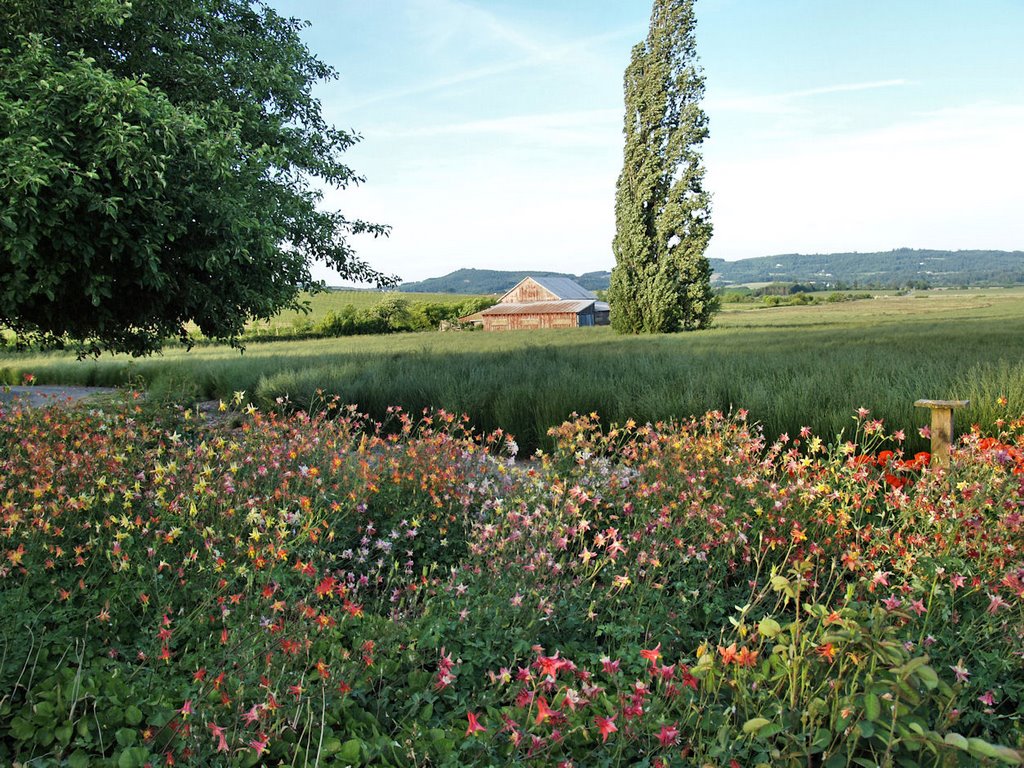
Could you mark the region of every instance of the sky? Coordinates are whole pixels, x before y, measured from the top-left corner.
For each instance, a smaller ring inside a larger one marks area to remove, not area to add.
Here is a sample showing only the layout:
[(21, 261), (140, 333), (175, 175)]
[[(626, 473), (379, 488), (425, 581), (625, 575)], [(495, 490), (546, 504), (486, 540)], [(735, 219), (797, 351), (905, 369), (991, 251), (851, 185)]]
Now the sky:
[[(711, 133), (702, 150), (715, 230), (707, 255), (730, 260), (774, 254), (883, 251), (899, 247), (1024, 250), (1024, 7), (1020, 0), (697, 0), (697, 53), (707, 82), (704, 102)], [(325, 190), (324, 206), (393, 227), (388, 238), (355, 237), (355, 251), (377, 269), (411, 282), (464, 268), (538, 270), (579, 273), (613, 268), (614, 188), (622, 163), (623, 75), (632, 47), (646, 36), (651, 0), (269, 0), (280, 13), (310, 21), (302, 37), (313, 54), (339, 71), (339, 79), (315, 87), (327, 121), (363, 137), (346, 155), (347, 163), (366, 180), (356, 188)], [(313, 273), (330, 284), (342, 284), (337, 275), (319, 266)]]

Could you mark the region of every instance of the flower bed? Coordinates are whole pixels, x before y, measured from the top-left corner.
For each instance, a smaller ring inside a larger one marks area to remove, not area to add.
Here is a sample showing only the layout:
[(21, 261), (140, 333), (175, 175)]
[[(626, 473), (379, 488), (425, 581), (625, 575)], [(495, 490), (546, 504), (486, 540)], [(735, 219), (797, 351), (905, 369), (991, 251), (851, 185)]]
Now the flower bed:
[(527, 466), (512, 466), (505, 435), (474, 436), (456, 416), (438, 411), (414, 419), (397, 409), (380, 425), (333, 401), (311, 416), (238, 411), (235, 426), (205, 427), (191, 412), (154, 414), (131, 401), (107, 412), (61, 409), (7, 412), (0, 426), (0, 764), (85, 766), (202, 765), (895, 765), (1020, 764), (1024, 738), (1024, 421), (1006, 423), (999, 435), (969, 434), (958, 444), (950, 471), (929, 470), (926, 456), (902, 457), (899, 437), (861, 412), (855, 440), (828, 445), (808, 431), (770, 443), (742, 417), (713, 413), (684, 422), (602, 429), (596, 416), (574, 418), (554, 431), (556, 449)]

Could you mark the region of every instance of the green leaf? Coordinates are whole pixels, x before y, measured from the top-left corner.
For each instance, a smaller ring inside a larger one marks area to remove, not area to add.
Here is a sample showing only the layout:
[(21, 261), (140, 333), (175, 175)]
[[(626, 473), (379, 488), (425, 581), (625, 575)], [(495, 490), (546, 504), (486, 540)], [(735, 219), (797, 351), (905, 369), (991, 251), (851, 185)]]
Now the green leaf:
[(138, 734), (136, 730), (132, 728), (121, 728), (116, 731), (115, 736), (117, 741), (121, 746), (128, 747), (135, 745), (138, 738)]
[(23, 741), (29, 741), (34, 735), (36, 731), (36, 726), (19, 716), (12, 719), (10, 727), (10, 734), (16, 739)]
[(88, 768), (90, 761), (89, 755), (83, 749), (78, 749), (68, 757), (68, 768)]
[(971, 738), (967, 740), (968, 742), (968, 751), (975, 756), (992, 758), (1011, 765), (1019, 765), (1024, 764), (1024, 757), (1016, 750), (1000, 745), (995, 745), (978, 738)]
[(66, 746), (70, 743), (73, 731), (73, 728), (71, 724), (65, 724), (54, 729), (54, 734), (57, 740), (61, 745)]
[(360, 761), (362, 742), (356, 737), (345, 742), (341, 747), (337, 754), (337, 759), (346, 764), (353, 765), (358, 765)]
[(938, 676), (933, 667), (926, 665), (918, 668), (916, 671), (917, 676), (924, 684), (928, 690), (934, 690), (938, 686), (939, 680)]
[(951, 745), (965, 751), (968, 751), (969, 747), (968, 739), (959, 733), (950, 732), (945, 734), (943, 739), (944, 743)]
[(130, 725), (137, 726), (143, 720), (143, 714), (141, 710), (134, 705), (129, 705), (124, 712), (124, 721)]
[(771, 722), (770, 720), (762, 717), (756, 717), (747, 720), (742, 727), (743, 734), (755, 734)]
[(869, 692), (865, 697), (865, 714), (868, 720), (877, 722), (881, 713), (881, 706), (880, 701), (877, 695)]
[(761, 635), (770, 638), (774, 638), (781, 633), (782, 629), (781, 625), (774, 619), (770, 617), (765, 617), (760, 622), (758, 628)]

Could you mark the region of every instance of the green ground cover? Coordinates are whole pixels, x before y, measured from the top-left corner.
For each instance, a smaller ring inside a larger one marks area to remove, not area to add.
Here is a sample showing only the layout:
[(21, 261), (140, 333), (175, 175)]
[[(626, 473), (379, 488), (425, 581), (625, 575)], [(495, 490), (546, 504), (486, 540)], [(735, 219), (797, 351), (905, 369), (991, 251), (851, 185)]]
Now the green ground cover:
[(996, 399), (1006, 397), (1011, 408), (1024, 409), (1024, 292), (1016, 288), (933, 292), (817, 306), (724, 310), (711, 331), (662, 337), (619, 337), (606, 328), (491, 334), (472, 332), (398, 334), (385, 336), (249, 344), (243, 355), (226, 347), (201, 347), (187, 353), (177, 348), (147, 360), (116, 357), (79, 361), (66, 354), (4, 353), (0, 359), (0, 379), (19, 384), (24, 373), (34, 373), (40, 383), (119, 385), (134, 381), (159, 395), (226, 399), (240, 390), (263, 405), (281, 398), (302, 406), (315, 401), (318, 391), (336, 395), (380, 419), (392, 404), (415, 410), (432, 406), (468, 414), (477, 428), (510, 430), (525, 450), (541, 445), (548, 428), (574, 413), (598, 412), (604, 420), (654, 420), (715, 410), (745, 409), (773, 435), (810, 426), (819, 434), (834, 435), (850, 426), (849, 414), (860, 405), (912, 436), (927, 417), (912, 405), (917, 398), (955, 398), (973, 401), (960, 420), (991, 427), (999, 417)]

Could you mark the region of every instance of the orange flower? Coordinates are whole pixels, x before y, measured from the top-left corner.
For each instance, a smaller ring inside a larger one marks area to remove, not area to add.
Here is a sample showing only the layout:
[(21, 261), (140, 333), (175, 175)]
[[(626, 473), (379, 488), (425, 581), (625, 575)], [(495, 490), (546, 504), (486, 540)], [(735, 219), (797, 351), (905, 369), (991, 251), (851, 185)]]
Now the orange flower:
[(739, 666), (746, 668), (752, 668), (756, 663), (758, 655), (758, 651), (752, 651), (745, 646), (742, 647), (737, 655), (736, 662)]
[(733, 662), (737, 657), (736, 643), (733, 643), (726, 648), (718, 645), (718, 651), (721, 656), (723, 663), (727, 665)]
[(834, 661), (836, 650), (833, 643), (829, 642), (816, 647), (816, 653), (822, 658), (830, 662)]

